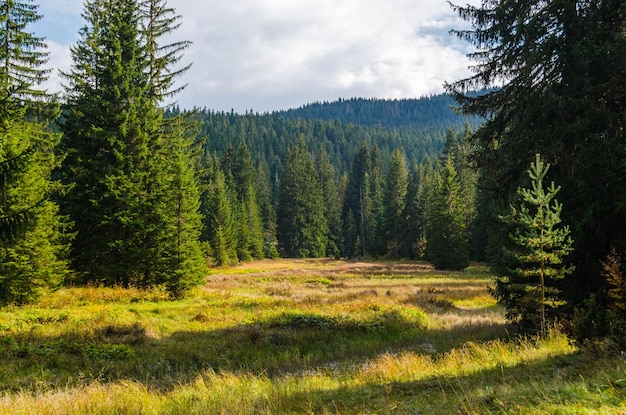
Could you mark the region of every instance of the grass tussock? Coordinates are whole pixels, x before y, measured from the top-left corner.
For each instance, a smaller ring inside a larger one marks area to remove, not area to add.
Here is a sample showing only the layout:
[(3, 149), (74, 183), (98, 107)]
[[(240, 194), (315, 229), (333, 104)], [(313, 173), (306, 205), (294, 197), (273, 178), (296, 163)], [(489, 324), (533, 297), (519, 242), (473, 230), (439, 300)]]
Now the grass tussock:
[(371, 413), (428, 414), (626, 414), (626, 363), (619, 353), (598, 354), (596, 350), (578, 350), (566, 337), (555, 331), (549, 337), (521, 339), (511, 333), (503, 318), (503, 312), (487, 294), (491, 278), (482, 266), (459, 273), (437, 273), (423, 263), (315, 261), (264, 261), (216, 271), (185, 300), (170, 301), (162, 290), (109, 289), (95, 287), (64, 289), (27, 307), (10, 307), (0, 310), (0, 414), (367, 414)]

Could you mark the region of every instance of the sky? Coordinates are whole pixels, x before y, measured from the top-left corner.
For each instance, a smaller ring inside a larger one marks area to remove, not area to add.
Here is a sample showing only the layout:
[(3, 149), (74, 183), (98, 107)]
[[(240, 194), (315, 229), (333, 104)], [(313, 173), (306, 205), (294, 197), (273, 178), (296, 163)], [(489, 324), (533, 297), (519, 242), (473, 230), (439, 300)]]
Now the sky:
[[(194, 107), (242, 113), (247, 111), (268, 112), (298, 107), (308, 103), (357, 97), (394, 99), (415, 98), (443, 92), (443, 84), (469, 76), (470, 62), (465, 55), (472, 50), (468, 44), (449, 34), (449, 30), (462, 28), (464, 23), (444, 0), (171, 0), (167, 3), (182, 17), (182, 25), (167, 41), (188, 40), (192, 42), (180, 65), (193, 64), (176, 84), (188, 86), (173, 99), (180, 107), (190, 109)], [(38, 36), (45, 37), (50, 55), (48, 66), (54, 70), (44, 86), (51, 93), (61, 90), (60, 70), (68, 70), (71, 64), (70, 46), (79, 41), (79, 29), (85, 24), (82, 16), (83, 0), (38, 0), (43, 19), (27, 28)]]

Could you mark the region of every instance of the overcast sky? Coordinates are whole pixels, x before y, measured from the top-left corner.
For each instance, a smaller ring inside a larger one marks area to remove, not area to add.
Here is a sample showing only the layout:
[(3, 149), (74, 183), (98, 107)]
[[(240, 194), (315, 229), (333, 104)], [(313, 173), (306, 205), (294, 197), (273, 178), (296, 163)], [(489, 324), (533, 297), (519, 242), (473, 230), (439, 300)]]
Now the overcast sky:
[[(292, 108), (316, 101), (332, 101), (338, 98), (364, 97), (369, 98), (411, 98), (443, 92), (443, 82), (456, 80), (469, 75), (467, 55), (469, 45), (448, 34), (450, 29), (462, 27), (463, 23), (453, 12), (445, 0), (170, 0), (168, 4), (182, 16), (182, 26), (170, 40), (186, 39), (194, 43), (185, 53), (184, 63), (193, 62), (193, 66), (178, 82), (189, 86), (174, 99), (182, 108), (203, 107), (218, 110), (244, 112), (251, 109), (260, 112)], [(85, 24), (82, 18), (83, 0), (39, 0), (42, 21), (28, 29), (46, 38), (51, 56), (49, 66), (55, 69), (46, 86), (50, 92), (59, 90), (58, 68), (67, 69), (72, 64), (68, 46), (77, 43), (79, 29)]]

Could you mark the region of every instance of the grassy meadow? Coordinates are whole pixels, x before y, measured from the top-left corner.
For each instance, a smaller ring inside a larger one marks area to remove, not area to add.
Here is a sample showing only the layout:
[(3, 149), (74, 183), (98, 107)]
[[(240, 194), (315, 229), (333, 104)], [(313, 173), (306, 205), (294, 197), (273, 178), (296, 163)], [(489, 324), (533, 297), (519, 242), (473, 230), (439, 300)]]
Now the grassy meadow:
[(626, 358), (612, 350), (595, 347), (578, 348), (556, 330), (546, 338), (519, 338), (505, 322), (502, 310), (487, 293), (492, 278), (485, 267), (475, 265), (460, 273), (439, 272), (420, 262), (356, 262), (325, 260), (279, 260), (248, 263), (237, 267), (217, 269), (185, 300), (168, 301), (166, 291), (104, 288), (69, 288), (50, 294), (31, 306), (0, 308), (0, 414), (447, 414), (626, 414)]

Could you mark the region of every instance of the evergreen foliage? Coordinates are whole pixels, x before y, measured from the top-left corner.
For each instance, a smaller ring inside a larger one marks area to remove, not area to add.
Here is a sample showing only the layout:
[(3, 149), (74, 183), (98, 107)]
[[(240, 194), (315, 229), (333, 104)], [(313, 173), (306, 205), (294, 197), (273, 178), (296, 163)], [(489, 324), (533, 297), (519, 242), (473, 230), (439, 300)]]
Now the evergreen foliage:
[(372, 165), (373, 158), (370, 149), (364, 144), (355, 156), (347, 184), (343, 203), (342, 216), (344, 227), (345, 255), (349, 257), (355, 257), (367, 255), (371, 255), (373, 250), (370, 238), (374, 236), (375, 223), (374, 208), (376, 195), (372, 194), (372, 190), (376, 190), (376, 186), (372, 184), (375, 179), (374, 169)]
[(36, 5), (29, 1), (1, 1), (0, 6), (0, 230), (0, 305), (12, 303), (23, 303), (34, 299), (44, 291), (58, 287), (68, 273), (66, 253), (69, 236), (66, 232), (67, 220), (59, 214), (58, 206), (51, 200), (51, 195), (59, 190), (59, 184), (51, 179), (51, 171), (59, 164), (54, 151), (60, 137), (49, 129), (50, 115), (54, 116), (59, 107), (49, 102), (49, 97), (36, 86), (46, 78), (48, 70), (40, 68), (47, 60), (47, 53), (42, 51), (45, 46), (44, 40), (26, 31), (26, 27), (40, 19)]
[(258, 202), (256, 182), (255, 178), (256, 174), (256, 170), (250, 153), (246, 144), (242, 142), (236, 152), (233, 169), (231, 172), (235, 181), (235, 187), (239, 208), (238, 223), (240, 228), (239, 232), (240, 238), (239, 243), (238, 254), (239, 260), (244, 261), (254, 259), (263, 259), (264, 253), (263, 227), (260, 209)]
[(46, 98), (45, 92), (37, 88), (47, 77), (51, 70), (42, 67), (47, 63), (49, 53), (43, 50), (47, 47), (45, 39), (25, 30), (27, 26), (40, 20), (41, 16), (38, 12), (38, 5), (32, 0), (5, 0), (0, 2), (0, 46), (1, 50), (0, 63), (2, 95), (0, 99), (1, 104), (0, 119), (8, 119), (9, 115), (20, 111), (19, 107), (14, 105), (23, 100), (32, 106), (36, 102)]
[(181, 116), (165, 123), (161, 132), (166, 143), (165, 152), (165, 192), (161, 205), (167, 210), (164, 215), (166, 228), (162, 230), (163, 239), (160, 243), (170, 251), (165, 253), (165, 259), (170, 262), (167, 267), (171, 274), (167, 279), (166, 284), (169, 292), (178, 297), (185, 293), (188, 289), (201, 283), (206, 270), (205, 254), (200, 243), (200, 238), (202, 227), (202, 216), (200, 212), (200, 196), (199, 183), (196, 173), (197, 155), (195, 149), (198, 145), (192, 141), (195, 130), (195, 122), (188, 120)]
[[(572, 306), (578, 305), (591, 292), (600, 292), (603, 283), (599, 264), (613, 244), (621, 251), (626, 247), (626, 204), (623, 196), (626, 190), (626, 148), (624, 144), (626, 101), (626, 3), (622, 1), (489, 1), (479, 6), (453, 6), (459, 15), (473, 25), (469, 29), (455, 32), (459, 37), (473, 44), (477, 50), (469, 56), (475, 61), (473, 76), (447, 85), (465, 114), (483, 116), (488, 120), (472, 137), (474, 159), (482, 170), (487, 191), (494, 196), (494, 212), (504, 212), (515, 196), (515, 190), (525, 179), (526, 161), (538, 153), (553, 161), (552, 176), (563, 186), (562, 201), (568, 207), (563, 219), (572, 224), (572, 234), (575, 244), (572, 258), (577, 268), (563, 289)], [(503, 224), (490, 229), (489, 234), (500, 237), (492, 245), (506, 245), (507, 233)], [(495, 265), (503, 262), (501, 255), (489, 259)], [(485, 90), (482, 94), (468, 94), (473, 90)]]
[(150, 97), (160, 103), (164, 98), (171, 97), (186, 87), (186, 85), (174, 87), (175, 78), (181, 75), (189, 69), (191, 65), (178, 68), (172, 67), (181, 60), (183, 56), (182, 52), (191, 45), (191, 41), (179, 41), (165, 45), (159, 40), (170, 35), (181, 26), (181, 16), (176, 14), (175, 10), (167, 6), (167, 0), (140, 0), (139, 7), (141, 15), (141, 30), (144, 41), (144, 51), (147, 56), (148, 65), (147, 70), (150, 89)]
[(406, 223), (402, 216), (406, 213), (405, 208), (407, 189), (407, 173), (402, 153), (397, 149), (392, 155), (391, 163), (387, 175), (385, 184), (383, 204), (384, 213), (383, 218), (383, 232), (387, 250), (394, 257), (399, 257), (402, 243), (403, 227)]
[(419, 169), (416, 169), (408, 174), (406, 195), (402, 215), (402, 225), (400, 233), (402, 240), (399, 255), (406, 258), (415, 259), (423, 256), (426, 237), (425, 232), (425, 215), (424, 211), (425, 207), (425, 182), (427, 179), (424, 172), (425, 166)]
[[(236, 148), (244, 141), (247, 145), (255, 163), (268, 168), (268, 174), (272, 176), (278, 171), (273, 168), (276, 159), (285, 160), (287, 150), (296, 145), (302, 135), (305, 139), (308, 147), (316, 155), (322, 148), (326, 153), (338, 176), (349, 174), (354, 156), (363, 144), (372, 149), (379, 147), (382, 165), (386, 166), (390, 161), (391, 155), (396, 148), (402, 149), (408, 166), (423, 163), (427, 157), (437, 158), (442, 150), (448, 128), (459, 129), (465, 125), (465, 118), (457, 115), (447, 106), (439, 107), (420, 113), (424, 123), (410, 127), (403, 125), (400, 118), (393, 125), (387, 126), (360, 124), (349, 124), (336, 120), (334, 116), (329, 120), (314, 118), (307, 119), (285, 116), (281, 113), (267, 114), (257, 114), (251, 113), (241, 114), (217, 112), (204, 109), (195, 112), (200, 124), (199, 138), (204, 142), (206, 154), (224, 154), (229, 144)], [(440, 109), (451, 114), (440, 122), (435, 120)], [(382, 101), (376, 105), (393, 107), (393, 101)], [(181, 112), (172, 107), (166, 114), (173, 116)], [(333, 114), (342, 111), (343, 106), (338, 106)]]
[(558, 316), (557, 311), (564, 303), (557, 283), (573, 270), (563, 262), (570, 252), (573, 241), (570, 236), (569, 227), (560, 225), (562, 206), (555, 198), (561, 187), (556, 188), (553, 181), (549, 187), (544, 189), (543, 182), (550, 166), (542, 161), (538, 153), (528, 172), (532, 185), (531, 189), (523, 188), (518, 191), (524, 201), (519, 208), (511, 207), (512, 211), (510, 218), (514, 228), (511, 238), (515, 244), (514, 248), (505, 252), (512, 262), (508, 275), (497, 278), (495, 294), (499, 301), (506, 306), (508, 318), (518, 323), (524, 330), (546, 334), (548, 320)]
[(322, 198), (324, 202), (324, 215), (328, 232), (328, 238), (326, 250), (326, 256), (333, 257), (340, 257), (342, 252), (343, 244), (342, 236), (341, 207), (335, 170), (330, 161), (326, 153), (322, 148), (315, 156), (315, 169), (317, 173), (322, 193)]
[(322, 191), (311, 155), (307, 150), (305, 143), (302, 139), (295, 148), (289, 152), (285, 161), (285, 170), (281, 179), (277, 213), (277, 232), (279, 245), (285, 256), (302, 258), (311, 257), (323, 257), (326, 253), (326, 248), (328, 240), (328, 231), (327, 222), (324, 216), (324, 203)]
[[(86, 25), (81, 31), (81, 39), (72, 50), (74, 63), (71, 72), (66, 77), (67, 106), (62, 127), (67, 155), (62, 171), (63, 181), (72, 187), (64, 201), (64, 209), (74, 221), (77, 234), (72, 249), (72, 264), (83, 282), (147, 286), (164, 283), (175, 296), (200, 280), (202, 273), (200, 250), (196, 239), (201, 227), (198, 212), (198, 197), (192, 164), (187, 160), (191, 139), (181, 120), (163, 120), (158, 104), (170, 85), (168, 67), (177, 61), (174, 54), (167, 59), (146, 47), (168, 31), (162, 26), (144, 25), (144, 11), (136, 0), (112, 1), (87, 1), (84, 14)], [(149, 18), (159, 18), (157, 12)]]
[(456, 168), (451, 155), (448, 155), (441, 172), (436, 174), (433, 184), (435, 185), (430, 197), (430, 205), (428, 211), (426, 256), (438, 269), (455, 270), (463, 269), (469, 265), (469, 259), (468, 232), (465, 220), (465, 207), (461, 195), (461, 185), (459, 181)]
[(266, 258), (275, 258), (279, 257), (278, 244), (276, 237), (276, 212), (273, 194), (268, 175), (267, 170), (259, 166), (257, 169), (257, 174), (255, 182), (256, 185), (258, 201), (263, 229), (263, 256)]
[[(312, 103), (295, 109), (274, 113), (279, 116), (289, 118), (310, 120), (337, 121), (343, 123), (371, 127), (377, 126), (389, 129), (437, 130), (445, 132), (447, 128), (460, 128), (465, 121), (466, 117), (461, 117), (453, 110), (454, 101), (450, 95), (441, 94), (413, 99), (388, 100), (380, 99), (366, 99), (362, 98), (340, 99), (334, 102)], [(471, 117), (466, 120), (477, 126), (481, 120), (477, 117)]]
[(211, 256), (217, 265), (227, 265), (237, 261), (237, 229), (232, 204), (234, 199), (230, 196), (225, 175), (217, 158), (213, 157), (207, 160), (203, 179), (202, 202), (201, 210), (203, 218), (203, 225), (202, 240), (209, 243)]

